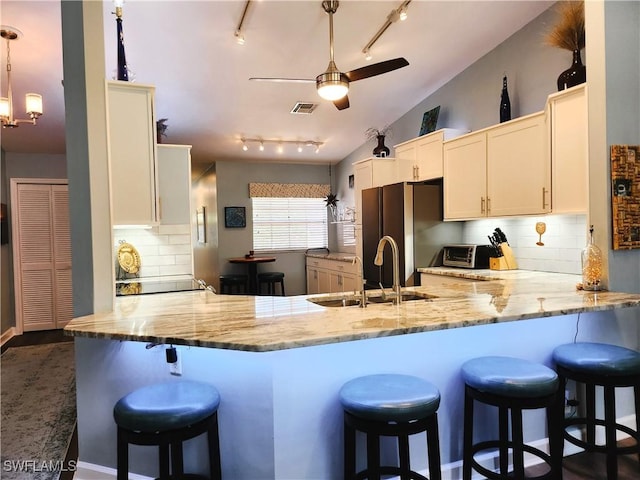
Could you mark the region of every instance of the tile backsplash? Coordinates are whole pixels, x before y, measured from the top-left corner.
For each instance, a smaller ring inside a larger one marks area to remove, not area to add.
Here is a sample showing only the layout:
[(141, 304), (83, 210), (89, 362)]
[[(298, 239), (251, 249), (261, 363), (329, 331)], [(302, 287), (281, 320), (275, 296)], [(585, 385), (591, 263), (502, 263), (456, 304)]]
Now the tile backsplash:
[[(499, 218), (467, 221), (463, 229), (463, 243), (489, 244), (488, 237), (497, 226), (505, 233), (512, 248), (520, 269), (561, 273), (581, 274), (581, 253), (587, 242), (587, 220), (586, 215), (549, 215), (536, 217)], [(543, 246), (535, 245), (539, 238), (535, 228), (537, 222), (546, 222), (546, 231), (542, 237)]]
[[(150, 277), (193, 274), (193, 258), (191, 236), (191, 225), (168, 225), (153, 227), (149, 229), (114, 229), (114, 251), (117, 251), (120, 242), (127, 242), (134, 246), (139, 253), (141, 262), (140, 277)], [(114, 266), (117, 265), (117, 259), (114, 259)]]

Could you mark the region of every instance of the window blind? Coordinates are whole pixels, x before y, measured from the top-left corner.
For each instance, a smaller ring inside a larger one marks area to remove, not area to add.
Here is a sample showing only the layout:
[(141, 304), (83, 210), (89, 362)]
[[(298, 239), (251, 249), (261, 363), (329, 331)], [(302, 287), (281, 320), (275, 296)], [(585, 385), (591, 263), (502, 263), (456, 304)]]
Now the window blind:
[(317, 248), (327, 247), (328, 243), (327, 209), (323, 198), (293, 198), (255, 197), (252, 200), (253, 220), (253, 250), (283, 250)]

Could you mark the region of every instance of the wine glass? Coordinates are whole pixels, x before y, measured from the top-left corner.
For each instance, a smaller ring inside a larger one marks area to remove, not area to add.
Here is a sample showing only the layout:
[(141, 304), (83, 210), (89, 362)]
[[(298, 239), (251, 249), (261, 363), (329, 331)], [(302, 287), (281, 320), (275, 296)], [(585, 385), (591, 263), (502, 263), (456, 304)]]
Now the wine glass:
[(543, 222), (537, 222), (535, 227), (536, 231), (539, 235), (539, 241), (535, 244), (539, 246), (544, 246), (544, 244), (542, 241), (542, 235), (545, 233), (546, 229), (546, 224)]

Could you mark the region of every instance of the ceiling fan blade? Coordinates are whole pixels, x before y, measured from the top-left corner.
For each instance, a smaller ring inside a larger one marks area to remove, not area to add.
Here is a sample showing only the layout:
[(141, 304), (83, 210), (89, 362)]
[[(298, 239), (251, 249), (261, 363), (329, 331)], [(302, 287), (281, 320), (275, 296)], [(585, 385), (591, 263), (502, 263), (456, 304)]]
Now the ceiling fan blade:
[(289, 78), (267, 77), (252, 77), (248, 79), (251, 81), (280, 82), (299, 83), (314, 83), (317, 81), (314, 79), (299, 79)]
[(350, 104), (349, 105), (349, 100), (347, 95), (345, 95), (345, 96), (337, 100), (333, 101), (334, 104), (338, 110), (343, 110), (349, 108)]
[(409, 62), (404, 58), (401, 57), (381, 62), (370, 65), (347, 72), (345, 74), (350, 81), (354, 81), (364, 79), (386, 73), (409, 65)]

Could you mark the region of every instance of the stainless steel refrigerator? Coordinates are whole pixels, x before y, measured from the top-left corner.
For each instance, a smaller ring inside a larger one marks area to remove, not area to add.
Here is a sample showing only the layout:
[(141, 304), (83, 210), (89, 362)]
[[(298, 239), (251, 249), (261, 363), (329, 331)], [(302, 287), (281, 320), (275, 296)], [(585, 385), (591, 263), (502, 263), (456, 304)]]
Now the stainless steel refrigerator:
[(444, 244), (461, 242), (462, 236), (461, 222), (443, 222), (442, 197), (442, 183), (437, 181), (430, 183), (413, 184), (401, 183), (362, 190), (362, 230), (364, 274), (367, 288), (379, 288), (379, 282), (385, 287), (393, 286), (392, 250), (388, 244), (384, 249), (383, 265), (379, 267), (373, 263), (376, 253), (379, 240), (386, 235), (390, 236), (398, 243), (401, 286), (419, 285), (419, 276), (414, 269), (441, 264), (441, 251)]

